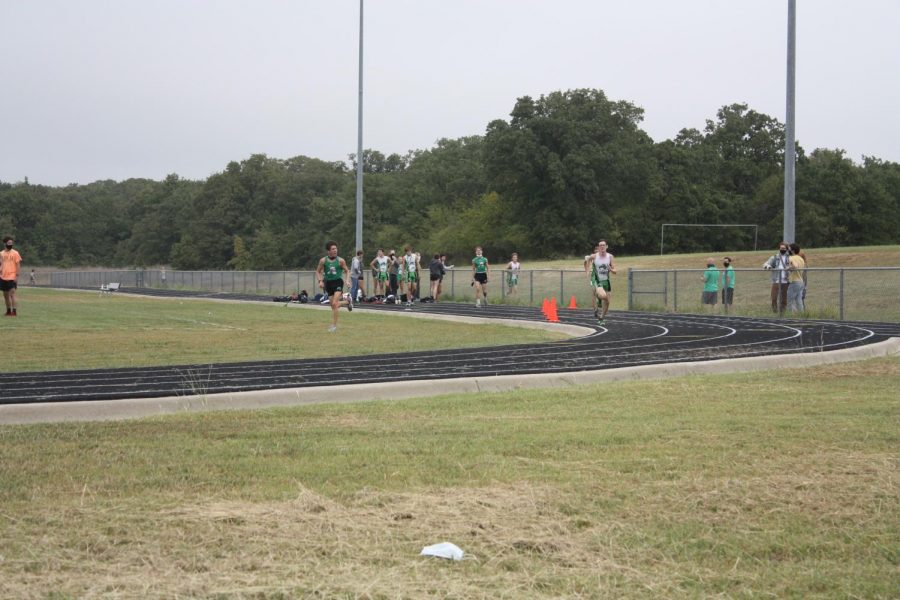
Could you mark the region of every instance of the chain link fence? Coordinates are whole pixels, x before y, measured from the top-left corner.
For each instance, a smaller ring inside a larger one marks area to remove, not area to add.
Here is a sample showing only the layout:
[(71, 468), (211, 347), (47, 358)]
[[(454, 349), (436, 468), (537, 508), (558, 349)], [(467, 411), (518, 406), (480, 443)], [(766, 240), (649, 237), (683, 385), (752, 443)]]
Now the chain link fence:
[[(777, 272), (757, 269), (735, 269), (734, 303), (729, 309), (729, 314), (753, 316), (769, 316), (783, 312), (796, 317), (827, 319), (896, 322), (900, 321), (900, 306), (895, 299), (900, 289), (900, 267), (872, 267), (868, 268), (806, 268), (806, 283), (804, 310), (793, 314), (781, 305), (779, 293), (773, 293), (773, 273), (777, 278)], [(703, 290), (702, 269), (655, 270), (632, 270), (628, 274), (628, 310), (659, 311), (693, 313), (710, 312), (710, 307), (702, 305), (701, 296)], [(724, 313), (721, 289), (717, 294), (717, 304), (713, 310), (718, 314)]]
[[(164, 289), (257, 295), (263, 297), (283, 296), (304, 290), (312, 296), (319, 292), (314, 271), (182, 271), (148, 269), (144, 270), (104, 270), (52, 272), (38, 283), (63, 288), (98, 289), (102, 285), (118, 281), (123, 287)], [(900, 304), (895, 300), (900, 288), (900, 267), (877, 268), (807, 268), (807, 288), (804, 312), (792, 316), (829, 319), (900, 322)], [(612, 275), (613, 309), (692, 313), (710, 312), (701, 302), (703, 270), (688, 269), (670, 270), (629, 270), (627, 274)], [(586, 274), (580, 270), (541, 269), (519, 271), (517, 284), (512, 285), (505, 271), (494, 269), (487, 287), (490, 301), (523, 306), (540, 306), (544, 298), (556, 297), (560, 306), (568, 306), (573, 297), (578, 307), (584, 308), (592, 306), (592, 291)], [(735, 269), (734, 303), (729, 310), (730, 315), (769, 316), (779, 313), (779, 305), (773, 310), (771, 296), (772, 272), (755, 269)], [(441, 301), (474, 302), (471, 269), (449, 269), (443, 281)], [(372, 273), (367, 271), (364, 278), (364, 289), (370, 296), (374, 290)], [(420, 298), (430, 294), (427, 270), (421, 283)], [(719, 291), (716, 313), (724, 312)]]

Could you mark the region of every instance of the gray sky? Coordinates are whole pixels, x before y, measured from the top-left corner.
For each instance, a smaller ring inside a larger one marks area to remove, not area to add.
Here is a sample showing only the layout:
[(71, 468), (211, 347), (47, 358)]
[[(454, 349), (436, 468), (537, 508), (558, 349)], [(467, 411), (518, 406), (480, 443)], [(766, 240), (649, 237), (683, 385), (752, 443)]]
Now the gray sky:
[[(58, 185), (134, 177), (160, 179), (171, 173), (198, 180), (256, 152), (283, 159), (300, 154), (339, 161), (356, 150), (358, 0), (0, 0), (0, 180)], [(645, 108), (644, 128), (656, 142), (673, 137), (683, 127), (702, 128), (722, 105), (741, 101), (784, 122), (787, 0), (540, 0), (367, 0), (365, 6), (365, 146), (389, 153), (431, 147), (437, 139), (482, 134), (489, 120), (508, 117), (517, 97), (583, 87), (603, 89), (610, 99), (630, 101)], [(900, 162), (900, 1), (891, 0), (798, 0), (797, 139), (807, 152), (819, 147), (844, 149), (857, 162), (864, 155)]]

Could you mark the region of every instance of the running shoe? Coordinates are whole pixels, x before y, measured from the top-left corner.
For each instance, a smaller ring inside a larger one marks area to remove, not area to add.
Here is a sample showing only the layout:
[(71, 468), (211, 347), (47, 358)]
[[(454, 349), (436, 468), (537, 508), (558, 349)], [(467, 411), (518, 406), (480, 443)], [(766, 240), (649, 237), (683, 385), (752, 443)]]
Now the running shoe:
[(333, 333), (337, 330), (337, 326), (335, 325), (333, 325), (329, 327), (328, 330), (329, 333)]
[(352, 312), (353, 308), (353, 300), (348, 298), (347, 310), (351, 312)]

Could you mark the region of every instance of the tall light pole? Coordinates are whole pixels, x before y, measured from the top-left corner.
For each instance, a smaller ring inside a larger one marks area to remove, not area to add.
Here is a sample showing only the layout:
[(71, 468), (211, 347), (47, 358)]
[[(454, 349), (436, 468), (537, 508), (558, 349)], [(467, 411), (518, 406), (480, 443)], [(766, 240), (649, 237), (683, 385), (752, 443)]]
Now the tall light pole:
[(357, 156), (356, 201), (356, 221), (355, 225), (356, 249), (363, 249), (362, 221), (363, 217), (363, 0), (360, 0), (359, 19), (359, 60), (358, 83), (358, 133)]
[(795, 145), (795, 74), (796, 52), (796, 0), (788, 0), (788, 24), (786, 102), (785, 161), (783, 240), (790, 243), (795, 241), (795, 169), (796, 164)]

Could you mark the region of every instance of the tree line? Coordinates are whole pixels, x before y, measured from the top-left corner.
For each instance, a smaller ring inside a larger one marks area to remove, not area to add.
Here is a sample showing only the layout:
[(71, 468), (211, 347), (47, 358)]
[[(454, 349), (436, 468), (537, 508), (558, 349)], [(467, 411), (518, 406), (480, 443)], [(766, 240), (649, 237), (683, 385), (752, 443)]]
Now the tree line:
[[(583, 255), (599, 237), (606, 238), (617, 253), (631, 255), (656, 252), (661, 223), (758, 223), (760, 245), (773, 246), (781, 240), (785, 127), (777, 120), (741, 104), (724, 105), (701, 130), (684, 128), (674, 139), (655, 143), (640, 126), (644, 110), (630, 102), (609, 100), (601, 90), (581, 89), (517, 99), (509, 118), (490, 121), (484, 134), (438, 141), (431, 149), (386, 155), (376, 150), (364, 150), (364, 237), (367, 253), (409, 243), (424, 253), (443, 252), (466, 259), (479, 244), (495, 262), (515, 251), (530, 259)], [(300, 156), (283, 160), (256, 154), (198, 182), (171, 175), (162, 181), (134, 179), (57, 187), (0, 181), (0, 231), (14, 236), (29, 265), (170, 266), (180, 269), (244, 269), (275, 270), (313, 267), (328, 239), (337, 240), (346, 256), (354, 252), (356, 156), (345, 163)], [(900, 244), (900, 164), (866, 156), (859, 165), (836, 149), (816, 149), (808, 154), (797, 145), (796, 238), (805, 246)], [(666, 248), (673, 252), (752, 248), (750, 229), (690, 229), (666, 231)]]

